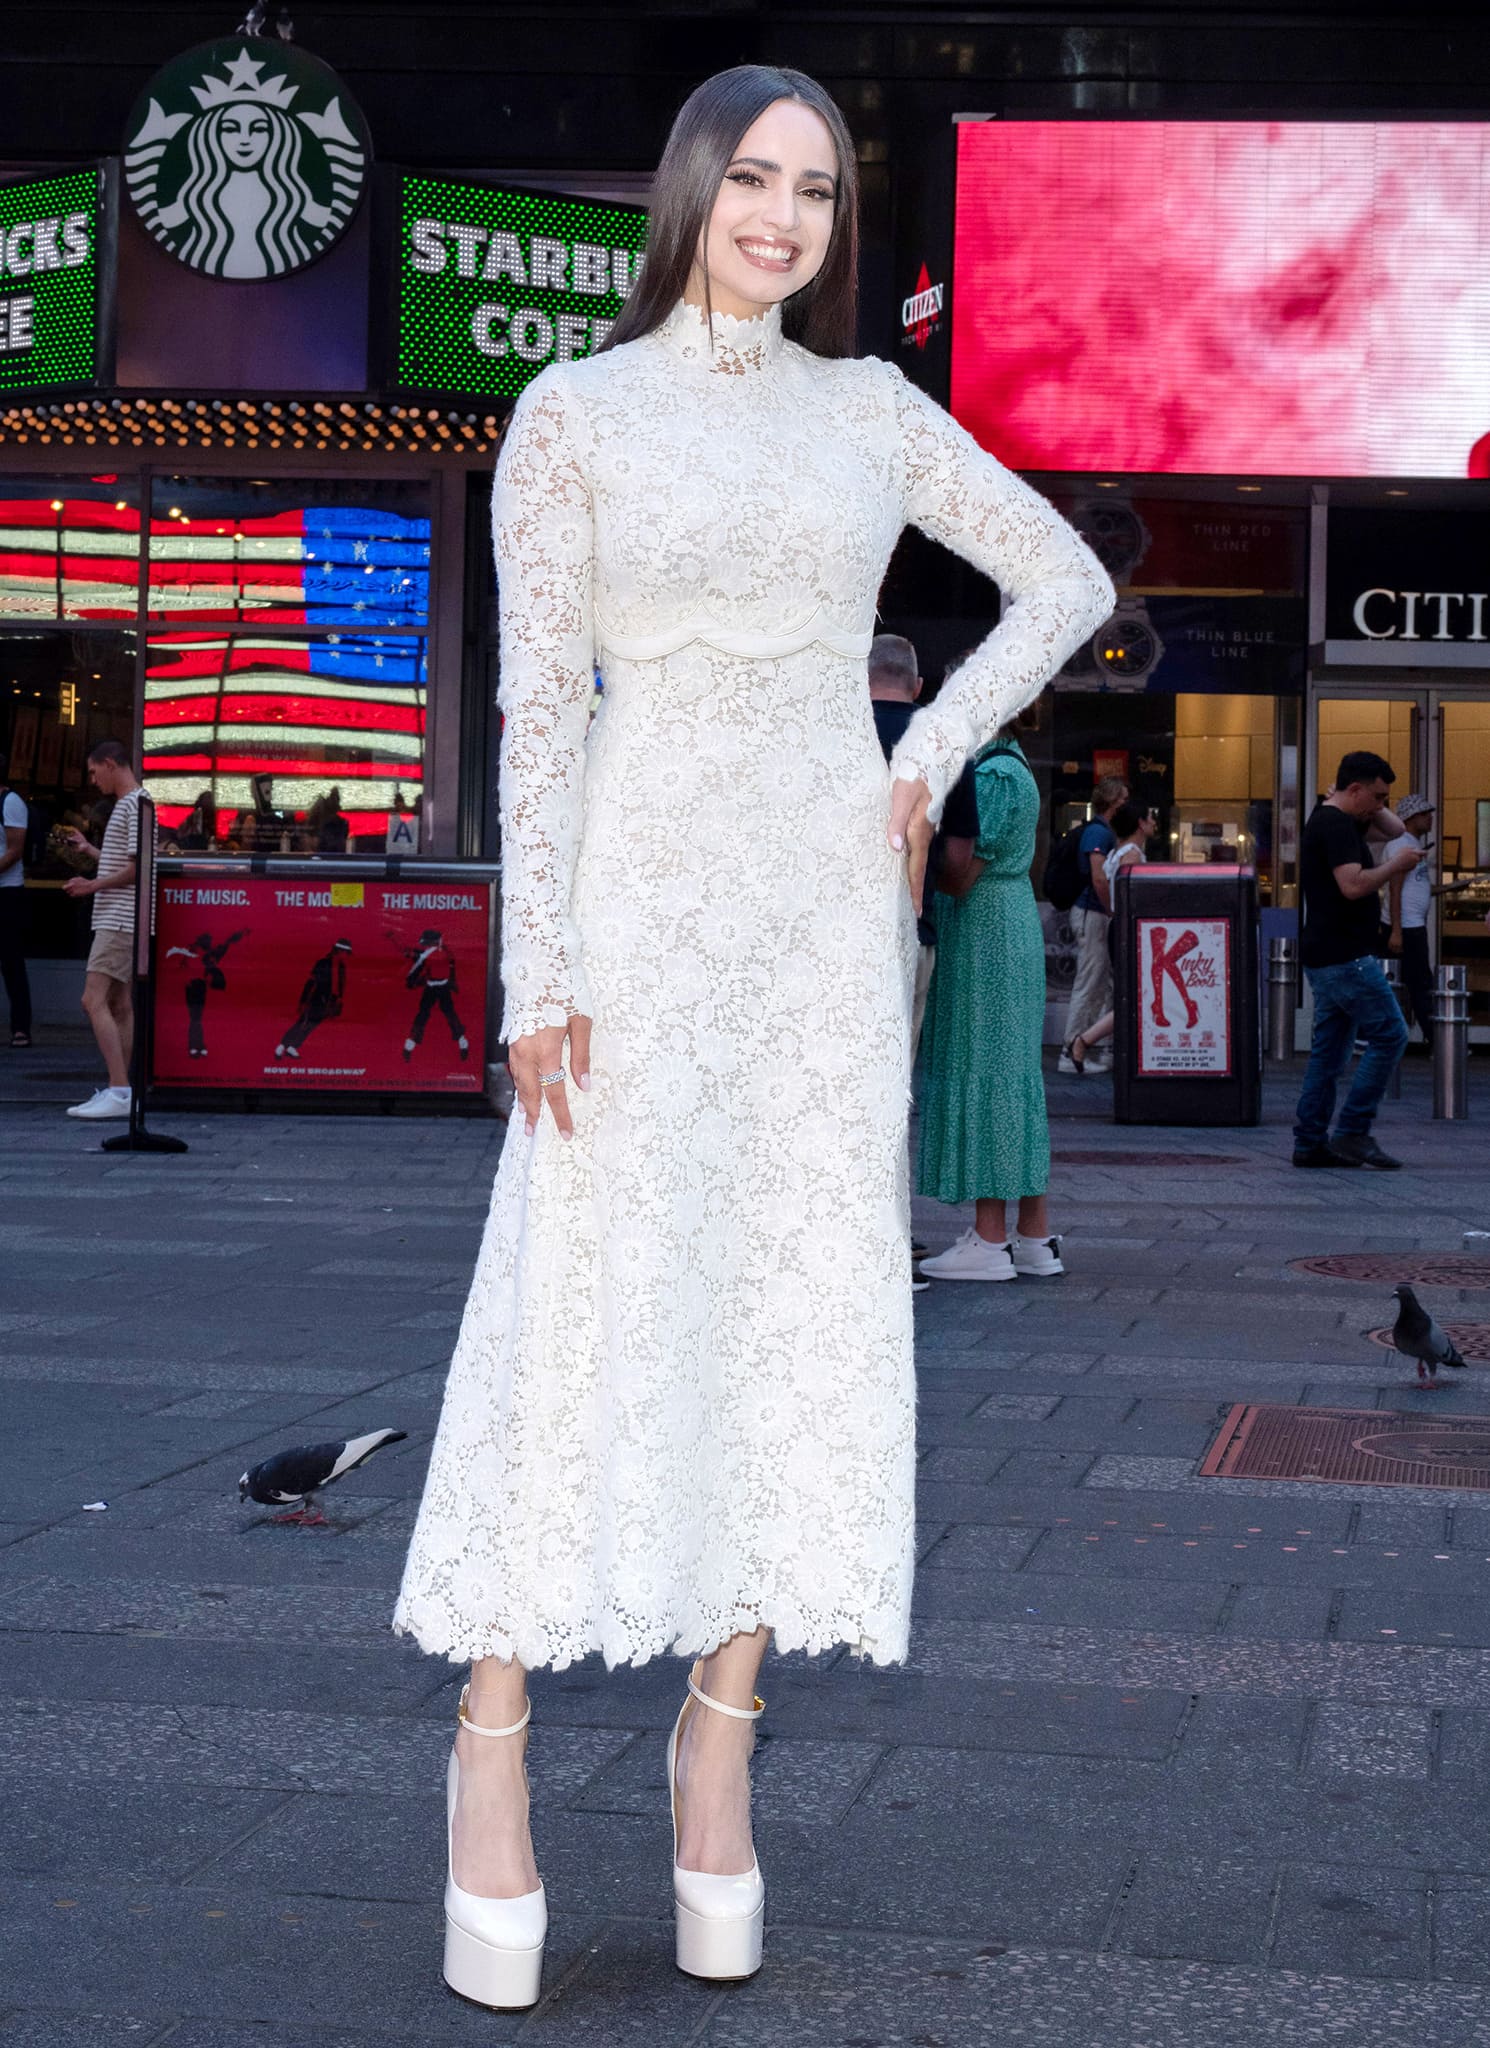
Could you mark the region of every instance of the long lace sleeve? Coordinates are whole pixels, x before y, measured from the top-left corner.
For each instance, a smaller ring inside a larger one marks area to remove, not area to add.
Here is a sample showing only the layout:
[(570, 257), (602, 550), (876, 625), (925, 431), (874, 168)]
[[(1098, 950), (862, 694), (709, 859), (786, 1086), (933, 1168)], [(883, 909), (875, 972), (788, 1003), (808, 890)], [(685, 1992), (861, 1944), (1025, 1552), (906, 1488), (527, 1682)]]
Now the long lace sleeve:
[(892, 376), (906, 520), (942, 542), (997, 582), (1004, 600), (1001, 619), (930, 705), (914, 715), (892, 755), (891, 772), (898, 779), (923, 779), (931, 790), (933, 823), (967, 758), (1034, 696), (1113, 609), (1116, 592), (1095, 556), (1044, 498), (977, 444), (949, 414), (889, 365)]
[(502, 847), (502, 975), (505, 997), (502, 1037), (506, 1042), (591, 1008), (569, 901), (583, 806), (584, 747), (593, 689), (594, 656), (592, 619), (593, 523), (590, 489), (575, 454), (562, 374), (551, 368), (529, 386), (514, 410), (498, 459), (493, 492), (493, 535), (499, 582), (500, 679), (498, 701), (504, 717), (499, 770), (499, 803)]

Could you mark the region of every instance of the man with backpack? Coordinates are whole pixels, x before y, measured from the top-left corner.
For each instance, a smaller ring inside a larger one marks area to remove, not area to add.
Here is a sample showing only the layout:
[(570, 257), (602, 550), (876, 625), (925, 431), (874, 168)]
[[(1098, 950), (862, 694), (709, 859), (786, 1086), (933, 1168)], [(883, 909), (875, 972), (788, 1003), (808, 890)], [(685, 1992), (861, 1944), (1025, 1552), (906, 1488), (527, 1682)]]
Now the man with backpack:
[[(1120, 778), (1109, 776), (1098, 780), (1093, 793), (1090, 819), (1084, 826), (1074, 827), (1053, 847), (1045, 874), (1045, 894), (1054, 907), (1068, 913), (1077, 951), (1076, 971), (1061, 1042), (1064, 1048), (1107, 1012), (1112, 1003), (1112, 971), (1107, 939), (1112, 903), (1104, 862), (1117, 843), (1109, 822), (1113, 812), (1128, 799), (1128, 784)], [(1057, 1071), (1072, 1074), (1082, 1071), (1063, 1049)], [(1103, 1062), (1086, 1060), (1085, 1072), (1109, 1072), (1110, 1056)]]

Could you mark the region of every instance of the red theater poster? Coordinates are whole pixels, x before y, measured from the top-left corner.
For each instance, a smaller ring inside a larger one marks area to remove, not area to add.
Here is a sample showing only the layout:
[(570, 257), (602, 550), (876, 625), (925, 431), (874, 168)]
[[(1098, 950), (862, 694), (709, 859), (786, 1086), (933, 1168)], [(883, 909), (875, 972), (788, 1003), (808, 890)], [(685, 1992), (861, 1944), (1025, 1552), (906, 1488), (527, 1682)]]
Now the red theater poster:
[(1476, 122), (998, 121), (959, 124), (952, 327), (952, 411), (984, 446), (1016, 469), (1275, 475), (1469, 477), (1490, 471), (1490, 126)]
[(1230, 925), (1228, 918), (1137, 918), (1135, 936), (1138, 1018), (1138, 1073), (1144, 1077), (1229, 1075), (1232, 1069), (1230, 1027), (1231, 994)]
[(198, 876), (162, 878), (158, 902), (153, 1080), (163, 1086), (475, 1093), (484, 1087), (490, 884), (485, 881), (359, 881), (227, 874), (219, 880)]

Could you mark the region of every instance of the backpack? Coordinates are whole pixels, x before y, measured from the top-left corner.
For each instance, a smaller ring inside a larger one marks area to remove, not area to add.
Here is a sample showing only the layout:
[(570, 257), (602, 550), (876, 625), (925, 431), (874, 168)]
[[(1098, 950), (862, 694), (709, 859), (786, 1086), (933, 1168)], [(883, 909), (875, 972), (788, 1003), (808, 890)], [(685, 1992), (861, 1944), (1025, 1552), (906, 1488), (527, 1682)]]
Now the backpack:
[(1068, 911), (1073, 907), (1089, 879), (1088, 864), (1083, 862), (1080, 852), (1080, 842), (1088, 821), (1082, 821), (1073, 826), (1050, 847), (1043, 875), (1043, 891), (1047, 899), (1057, 910)]

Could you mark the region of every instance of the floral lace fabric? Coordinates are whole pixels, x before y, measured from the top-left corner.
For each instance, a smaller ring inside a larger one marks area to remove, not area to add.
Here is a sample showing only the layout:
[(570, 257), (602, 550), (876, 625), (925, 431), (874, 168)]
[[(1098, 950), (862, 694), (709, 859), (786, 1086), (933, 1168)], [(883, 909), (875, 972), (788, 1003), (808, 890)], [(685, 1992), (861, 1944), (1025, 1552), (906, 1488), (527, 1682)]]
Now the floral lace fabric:
[[(488, 1655), (559, 1667), (598, 1649), (608, 1665), (706, 1651), (737, 1630), (771, 1625), (781, 1650), (850, 1646), (881, 1664), (905, 1657), (912, 1567), (914, 1417), (905, 1135), (914, 932), (900, 861), (885, 844), (891, 780), (876, 740), (863, 669), (880, 581), (903, 524), (913, 520), (998, 580), (1005, 616), (896, 749), (894, 774), (927, 780), (937, 809), (968, 754), (1029, 699), (1112, 606), (1111, 584), (1069, 526), (887, 363), (822, 360), (783, 340), (778, 313), (745, 323), (680, 306), (655, 334), (599, 357), (550, 367), (518, 401), (497, 468), (493, 515), (501, 594), (504, 1033), (510, 1038), (581, 1011), (594, 1017), (591, 1092), (570, 1091), (576, 1135), (508, 1133), (392, 1625), (455, 1661)], [(594, 665), (606, 695), (590, 723)]]

